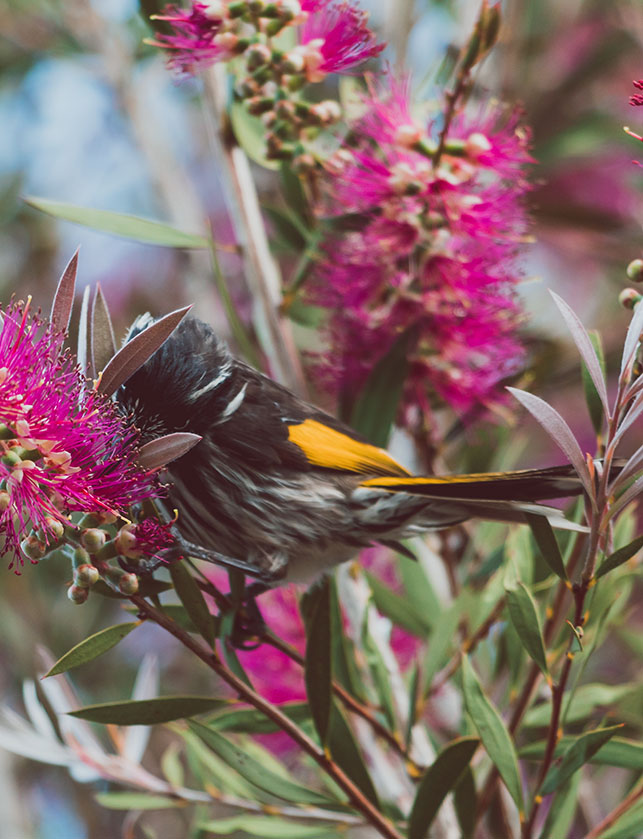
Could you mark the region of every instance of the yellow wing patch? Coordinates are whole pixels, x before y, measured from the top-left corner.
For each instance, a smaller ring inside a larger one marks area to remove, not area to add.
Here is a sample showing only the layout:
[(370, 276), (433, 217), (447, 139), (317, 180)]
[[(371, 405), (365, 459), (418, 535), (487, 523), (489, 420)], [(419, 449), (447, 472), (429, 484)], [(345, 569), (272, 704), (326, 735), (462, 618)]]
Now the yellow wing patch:
[(399, 464), (383, 449), (357, 440), (318, 421), (307, 419), (302, 423), (288, 426), (289, 440), (299, 447), (311, 464), (321, 467), (365, 474), (372, 473), (388, 476), (407, 476), (411, 474)]
[(423, 476), (406, 478), (401, 480), (396, 477), (388, 477), (376, 478), (363, 481), (360, 486), (397, 489), (401, 486), (413, 486), (450, 485), (461, 483), (483, 483), (491, 481), (514, 479), (522, 474), (528, 475), (531, 470), (524, 470), (523, 474), (519, 471), (508, 473), (504, 472), (488, 473), (474, 473), (458, 475), (436, 476), (427, 477)]

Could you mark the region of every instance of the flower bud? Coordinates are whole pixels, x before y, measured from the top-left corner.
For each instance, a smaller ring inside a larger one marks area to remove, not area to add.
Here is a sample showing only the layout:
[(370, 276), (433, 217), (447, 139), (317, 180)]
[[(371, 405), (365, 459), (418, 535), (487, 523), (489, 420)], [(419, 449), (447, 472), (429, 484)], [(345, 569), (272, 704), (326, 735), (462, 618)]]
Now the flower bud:
[(77, 567), (74, 572), (74, 581), (75, 585), (81, 588), (88, 588), (94, 585), (98, 580), (100, 575), (98, 569), (94, 566), (90, 564), (84, 564)]
[(0, 440), (4, 440), (15, 439), (16, 435), (15, 431), (4, 423), (0, 423)]
[(282, 20), (291, 22), (301, 14), (301, 5), (299, 0), (277, 0), (277, 4), (279, 11), (279, 15)]
[(245, 104), (249, 113), (256, 116), (260, 115), (265, 112), (273, 109), (274, 103), (273, 99), (260, 96), (254, 96), (247, 100)]
[(642, 295), (633, 288), (627, 288), (620, 293), (618, 299), (620, 304), (626, 309), (633, 310), (642, 298)]
[(78, 605), (84, 604), (87, 600), (89, 595), (89, 589), (81, 587), (73, 583), (67, 590), (67, 595), (70, 601)]
[(82, 544), (90, 553), (94, 553), (100, 549), (105, 544), (107, 537), (105, 531), (95, 528), (91, 528), (86, 530), (82, 531), (80, 539)]
[(47, 547), (45, 543), (38, 539), (36, 535), (32, 533), (22, 541), (20, 546), (23, 553), (31, 560), (35, 562), (43, 558), (47, 551)]
[(282, 60), (281, 67), (284, 72), (290, 74), (298, 74), (303, 72), (305, 65), (305, 60), (303, 55), (299, 50), (295, 49), (285, 55)]
[(279, 118), (290, 121), (294, 118), (296, 111), (296, 106), (292, 101), (284, 99), (279, 101), (275, 105), (275, 112)]
[(7, 450), (0, 460), (4, 465), (10, 468), (22, 463), (20, 456), (13, 450)]
[(204, 15), (211, 20), (222, 20), (226, 18), (227, 14), (227, 5), (221, 0), (211, 0), (207, 4), (207, 6), (204, 10)]
[(253, 71), (270, 63), (272, 53), (266, 44), (256, 43), (248, 48), (245, 53), (248, 70)]
[(6, 490), (0, 490), (0, 514), (5, 512), (9, 507), (11, 503), (11, 498), (9, 494)]
[(235, 86), (235, 92), (238, 97), (243, 100), (258, 95), (260, 88), (257, 82), (253, 78), (247, 77), (238, 82)]
[(247, 42), (244, 41), (243, 46), (241, 43), (241, 39), (233, 32), (225, 31), (217, 34), (213, 39), (213, 44), (225, 50), (230, 53), (242, 51), (247, 47)]
[(137, 593), (139, 586), (138, 576), (132, 573), (124, 573), (121, 577), (119, 583), (119, 589), (122, 594), (127, 595), (132, 595)]
[(135, 526), (130, 524), (121, 528), (116, 537), (115, 541), (118, 552), (124, 556), (131, 556), (135, 550), (136, 542), (136, 537), (133, 531)]
[(483, 154), (490, 151), (492, 147), (488, 138), (480, 132), (473, 132), (467, 139), (465, 143), (465, 151), (468, 157), (473, 160), (476, 160)]
[(411, 148), (422, 138), (422, 131), (413, 124), (405, 124), (399, 126), (396, 130), (394, 140), (396, 144), (404, 148)]
[(267, 5), (266, 0), (249, 0), (248, 5), (249, 11), (254, 15), (261, 16), (265, 10)]
[(643, 282), (643, 259), (638, 258), (632, 261), (627, 267), (626, 272), (628, 279), (634, 282)]
[(242, 16), (248, 12), (248, 4), (243, 0), (233, 0), (233, 2), (228, 3), (227, 9), (228, 13), (231, 18), (237, 18)]

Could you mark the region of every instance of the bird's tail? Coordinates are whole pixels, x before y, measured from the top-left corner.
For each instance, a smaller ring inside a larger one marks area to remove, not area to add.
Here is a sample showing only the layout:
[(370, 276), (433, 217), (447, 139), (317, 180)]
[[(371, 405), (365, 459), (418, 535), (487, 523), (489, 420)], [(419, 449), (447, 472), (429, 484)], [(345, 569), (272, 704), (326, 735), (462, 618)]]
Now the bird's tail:
[(490, 473), (476, 473), (439, 476), (405, 477), (381, 477), (369, 479), (360, 484), (364, 487), (419, 495), (440, 499), (452, 499), (460, 501), (516, 501), (533, 502), (546, 499), (578, 495), (582, 493), (582, 483), (572, 467), (563, 465), (549, 468)]
[(547, 468), (494, 473), (477, 473), (441, 476), (409, 477), (383, 477), (370, 479), (362, 482), (361, 486), (367, 489), (421, 496), (427, 499), (427, 507), (412, 520), (418, 530), (444, 525), (441, 513), (448, 511), (461, 520), (471, 517), (477, 517), (506, 522), (526, 522), (525, 514), (539, 515), (548, 519), (552, 526), (563, 529), (586, 530), (583, 526), (567, 520), (559, 509), (535, 502), (547, 499), (580, 495), (583, 491), (581, 481), (571, 466), (559, 466)]

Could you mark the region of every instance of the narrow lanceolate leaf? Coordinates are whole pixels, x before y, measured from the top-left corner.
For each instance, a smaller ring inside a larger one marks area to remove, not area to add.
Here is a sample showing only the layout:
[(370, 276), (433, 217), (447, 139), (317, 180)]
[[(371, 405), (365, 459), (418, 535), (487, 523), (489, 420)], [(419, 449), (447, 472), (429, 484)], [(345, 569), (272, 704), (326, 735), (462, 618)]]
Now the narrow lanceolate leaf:
[(237, 746), (212, 729), (190, 719), (188, 725), (195, 735), (231, 768), (248, 781), (260, 789), (280, 799), (301, 805), (309, 804), (314, 806), (337, 807), (337, 803), (319, 793), (302, 786), (288, 779), (276, 774), (250, 756), (247, 752)]
[(549, 434), (573, 465), (590, 497), (594, 497), (594, 490), (586, 463), (579, 445), (570, 428), (561, 415), (551, 406), (541, 398), (531, 393), (514, 388), (508, 387), (513, 396), (524, 406)]
[(185, 564), (181, 561), (172, 563), (169, 567), (170, 575), (176, 592), (192, 621), (209, 646), (213, 647), (215, 635), (215, 624), (206, 602), (196, 582)]
[(326, 742), (330, 717), (332, 695), (331, 688), (332, 676), (331, 669), (331, 636), (330, 583), (327, 577), (313, 593), (312, 608), (306, 624), (307, 635), (306, 644), (305, 677), (306, 689), (314, 724), (323, 746)]
[(77, 353), (76, 353), (78, 364), (82, 373), (93, 378), (95, 372), (91, 366), (91, 356), (89, 344), (89, 336), (90, 332), (89, 323), (89, 311), (90, 289), (88, 285), (84, 290), (81, 305), (78, 328)]
[(378, 610), (395, 624), (416, 637), (426, 638), (430, 631), (430, 626), (427, 618), (419, 612), (413, 603), (407, 598), (395, 593), (372, 573), (364, 571), (372, 593), (375, 604)]
[(473, 839), (476, 821), (477, 795), (475, 781), (472, 769), (469, 765), (463, 773), (457, 785), (455, 786), (453, 798), (456, 814), (462, 834), (461, 839)]
[(145, 443), (139, 451), (138, 462), (144, 469), (152, 470), (161, 468), (184, 455), (203, 439), (200, 435), (187, 432), (175, 432)]
[(560, 579), (567, 580), (567, 575), (563, 558), (551, 524), (545, 517), (529, 513), (524, 513), (542, 556), (549, 567)]
[(613, 570), (627, 561), (643, 548), (643, 536), (640, 536), (625, 546), (614, 552), (605, 559), (599, 567), (595, 577), (598, 578)]
[(70, 322), (74, 299), (79, 251), (78, 248), (64, 270), (57, 287), (55, 293), (51, 311), (51, 321), (59, 330), (67, 331)]
[(402, 394), (408, 366), (407, 353), (412, 337), (408, 329), (395, 342), (389, 351), (374, 367), (354, 407), (351, 417), (351, 425), (375, 445), (386, 446)]
[[(227, 836), (238, 835), (239, 831), (256, 839), (330, 839), (345, 833), (339, 833), (336, 826), (331, 824), (312, 825), (267, 815), (256, 815), (243, 814), (225, 818), (209, 820), (198, 824), (199, 836), (203, 832), (216, 836)], [(305, 818), (305, 811), (302, 811), (302, 818)]]
[(150, 810), (174, 808), (178, 807), (185, 806), (185, 802), (173, 797), (135, 792), (119, 792), (109, 792), (99, 793), (95, 795), (95, 800), (102, 806), (109, 809), (120, 810)]
[[(592, 378), (586, 365), (582, 363), (581, 368), (582, 380), (586, 403), (595, 433), (599, 435), (602, 431), (604, 423), (604, 409), (601, 398), (596, 389)], [(590, 331), (588, 334), (599, 361), (600, 366), (604, 379), (606, 375), (606, 370), (603, 350), (601, 340), (600, 333), (596, 331)]]
[(589, 335), (577, 315), (561, 297), (554, 292), (549, 291), (563, 317), (590, 376), (601, 402), (605, 414), (609, 416), (609, 405), (603, 369)]
[(463, 688), (466, 707), (476, 727), (486, 751), (499, 772), (520, 813), (523, 814), (523, 795), (516, 754), (512, 740), (503, 721), (494, 707), (484, 693), (478, 678), (467, 655), (462, 658)]
[[(643, 773), (643, 743), (615, 736), (592, 755), (590, 762), (595, 765), (605, 765), (614, 766)], [(546, 747), (546, 741), (542, 740), (528, 745), (520, 750), (520, 757), (526, 759), (541, 760), (545, 753)], [(555, 757), (559, 758), (569, 747), (574, 738), (565, 737), (556, 745)]]
[(143, 700), (131, 700), (119, 702), (110, 702), (90, 705), (71, 712), (69, 715), (97, 723), (123, 725), (153, 725), (190, 717), (230, 705), (228, 700), (203, 696), (177, 695)]
[(548, 675), (548, 669), (542, 633), (536, 605), (529, 591), (524, 584), (520, 582), (507, 588), (506, 587), (507, 604), (511, 621), (525, 650), (536, 663), (546, 677)]
[(640, 798), (631, 808), (627, 810), (616, 820), (614, 824), (601, 834), (601, 839), (632, 839), (632, 837), (639, 837), (643, 835), (643, 799)]
[(446, 745), (426, 772), (419, 785), (412, 808), (409, 822), (408, 839), (424, 839), (430, 826), (447, 794), (457, 786), (469, 764), (480, 742), (479, 738), (471, 736), (458, 739)]
[(636, 352), (643, 333), (643, 306), (639, 304), (635, 308), (625, 339), (621, 367), (621, 374), (627, 374), (634, 362)]
[(544, 826), (542, 830), (541, 839), (562, 839), (569, 836), (578, 804), (578, 787), (580, 780), (580, 772), (569, 779), (569, 780), (554, 798)]
[(99, 385), (97, 390), (107, 396), (111, 395), (152, 356), (155, 351), (163, 344), (185, 316), (191, 307), (188, 306), (170, 313), (157, 321), (137, 335), (120, 349), (110, 360), (103, 371)]
[(361, 791), (376, 807), (380, 807), (378, 796), (359, 748), (352, 731), (340, 707), (334, 702), (332, 706), (327, 741), (332, 758)]
[(623, 723), (613, 726), (593, 730), (580, 735), (571, 745), (564, 754), (559, 764), (551, 767), (539, 791), (543, 795), (551, 794), (582, 766), (589, 761), (594, 754), (618, 731), (623, 728)]
[(136, 622), (122, 623), (109, 627), (90, 636), (72, 648), (56, 662), (43, 678), (63, 673), (70, 669), (91, 661), (109, 650), (117, 644), (140, 624), (140, 620)]
[(207, 237), (178, 230), (164, 223), (128, 214), (90, 208), (34, 197), (25, 198), (27, 204), (57, 218), (84, 226), (102, 232), (145, 243), (159, 246), (192, 249), (206, 249), (210, 246)]
[(92, 305), (91, 320), (91, 348), (93, 365), (96, 372), (104, 369), (109, 361), (116, 354), (116, 343), (110, 315), (106, 302), (99, 284), (97, 283)]

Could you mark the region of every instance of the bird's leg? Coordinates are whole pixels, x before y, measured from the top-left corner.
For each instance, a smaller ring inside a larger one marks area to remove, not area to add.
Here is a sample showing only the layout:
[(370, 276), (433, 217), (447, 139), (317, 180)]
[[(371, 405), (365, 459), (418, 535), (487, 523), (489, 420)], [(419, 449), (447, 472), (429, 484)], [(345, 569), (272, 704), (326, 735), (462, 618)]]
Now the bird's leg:
[(258, 648), (262, 642), (254, 640), (264, 635), (267, 627), (255, 599), (271, 587), (258, 581), (246, 586), (243, 595), (243, 601), (235, 616), (234, 628), (231, 638), (231, 642), (236, 649), (249, 650)]

